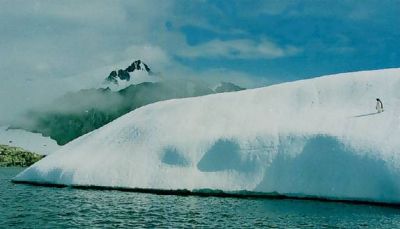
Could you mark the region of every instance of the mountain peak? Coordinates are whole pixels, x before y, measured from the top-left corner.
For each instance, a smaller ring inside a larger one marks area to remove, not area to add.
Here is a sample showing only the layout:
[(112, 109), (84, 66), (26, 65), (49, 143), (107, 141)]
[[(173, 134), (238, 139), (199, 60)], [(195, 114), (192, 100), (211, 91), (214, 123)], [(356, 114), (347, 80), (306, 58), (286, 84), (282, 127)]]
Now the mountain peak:
[[(118, 87), (123, 86), (123, 88), (131, 84), (136, 84), (142, 82), (150, 81), (151, 82), (155, 80), (150, 76), (154, 75), (149, 66), (141, 60), (140, 59), (132, 62), (128, 67), (124, 69), (120, 69), (111, 71), (109, 75), (106, 78), (104, 83), (108, 85), (110, 84)], [(122, 88), (118, 88), (118, 89), (122, 89)]]
[(129, 67), (125, 69), (128, 72), (132, 72), (138, 70), (140, 70), (148, 72), (150, 75), (151, 71), (147, 64), (146, 64), (140, 60), (137, 60), (133, 62), (132, 63)]

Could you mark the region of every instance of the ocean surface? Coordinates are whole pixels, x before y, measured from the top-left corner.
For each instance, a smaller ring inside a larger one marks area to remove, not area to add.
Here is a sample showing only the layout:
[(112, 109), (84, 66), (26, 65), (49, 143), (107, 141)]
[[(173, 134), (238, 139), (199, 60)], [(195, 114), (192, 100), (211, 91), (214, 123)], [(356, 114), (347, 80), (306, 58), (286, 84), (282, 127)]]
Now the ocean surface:
[(0, 228), (113, 228), (117, 227), (170, 228), (194, 227), (207, 228), (337, 228), (400, 228), (400, 209), (389, 207), (303, 200), (292, 200), (208, 197), (188, 196), (162, 195), (106, 190), (86, 190), (70, 188), (41, 187), (22, 184), (14, 184), (9, 181), (23, 169), (19, 168), (0, 168)]

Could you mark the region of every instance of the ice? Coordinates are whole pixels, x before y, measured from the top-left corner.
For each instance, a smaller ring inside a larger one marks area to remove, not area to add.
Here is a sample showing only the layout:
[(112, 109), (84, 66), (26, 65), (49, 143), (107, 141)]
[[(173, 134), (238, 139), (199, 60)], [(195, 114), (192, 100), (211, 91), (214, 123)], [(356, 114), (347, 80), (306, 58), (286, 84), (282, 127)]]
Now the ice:
[[(175, 190), (215, 189), (229, 192), (248, 191), (271, 193), (275, 192), (291, 196), (311, 196), (325, 198), (400, 203), (400, 69), (385, 69), (327, 76), (275, 85), (263, 88), (191, 98), (165, 101), (146, 106), (129, 113), (101, 128), (75, 140), (30, 167), (18, 175), (14, 180), (41, 183)], [(383, 113), (375, 114), (375, 98), (381, 98), (385, 108)]]
[(27, 131), (19, 129), (10, 129), (6, 126), (0, 126), (0, 144), (8, 145), (22, 148), (26, 150), (31, 151), (43, 155), (47, 155), (59, 149), (61, 147), (54, 140), (49, 137), (45, 137), (38, 133), (34, 133)]

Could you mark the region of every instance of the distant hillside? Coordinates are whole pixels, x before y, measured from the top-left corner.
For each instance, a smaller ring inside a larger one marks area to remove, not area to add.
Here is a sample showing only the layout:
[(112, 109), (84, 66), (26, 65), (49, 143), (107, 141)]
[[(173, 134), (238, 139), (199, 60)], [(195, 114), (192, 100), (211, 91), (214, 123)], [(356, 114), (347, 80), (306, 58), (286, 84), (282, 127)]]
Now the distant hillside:
[(213, 90), (217, 93), (229, 92), (236, 91), (244, 90), (245, 88), (240, 87), (230, 82), (222, 82)]
[(148, 82), (135, 85), (131, 85), (119, 91), (113, 91), (109, 89), (88, 89), (68, 94), (56, 100), (51, 104), (45, 108), (32, 110), (26, 114), (26, 122), (22, 123), (14, 124), (12, 128), (24, 129), (32, 132), (41, 133), (45, 136), (49, 136), (59, 144), (63, 145), (80, 136), (100, 127), (125, 114), (135, 109), (145, 105), (159, 101), (177, 98), (181, 98), (205, 95), (216, 93), (205, 84), (197, 81), (179, 80), (174, 81)]
[(30, 152), (18, 147), (14, 147), (5, 145), (0, 145), (0, 167), (5, 167), (18, 166), (25, 167), (29, 166), (43, 158), (44, 156), (34, 153)]
[(90, 89), (86, 89), (75, 92), (70, 92), (46, 106), (33, 109), (26, 113), (22, 122), (20, 121), (11, 125), (10, 129), (21, 129), (51, 137), (60, 145), (64, 145), (76, 138), (94, 130), (135, 109), (146, 105), (152, 103), (169, 99), (191, 97), (223, 92), (236, 91), (245, 89), (229, 82), (222, 82), (213, 90), (208, 85), (201, 81), (197, 80), (161, 80), (159, 73), (154, 73), (149, 66), (140, 60), (135, 60), (128, 67), (111, 71), (109, 75), (104, 78), (103, 86), (106, 88)]

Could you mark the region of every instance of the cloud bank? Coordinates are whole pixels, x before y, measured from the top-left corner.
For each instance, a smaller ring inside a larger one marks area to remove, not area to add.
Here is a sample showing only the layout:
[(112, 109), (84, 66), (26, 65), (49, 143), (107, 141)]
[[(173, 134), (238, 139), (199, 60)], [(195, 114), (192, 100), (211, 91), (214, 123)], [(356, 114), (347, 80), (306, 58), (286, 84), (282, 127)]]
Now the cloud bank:
[(241, 59), (268, 59), (277, 58), (294, 55), (301, 51), (300, 49), (293, 46), (280, 47), (276, 44), (267, 40), (263, 40), (259, 42), (254, 41), (249, 39), (238, 39), (236, 40), (231, 40), (225, 41), (217, 40), (213, 40), (206, 43), (191, 47), (188, 47), (180, 52), (180, 55), (185, 57), (194, 58), (202, 57), (207, 58), (218, 58)]
[(400, 22), (400, 9), (395, 1), (340, 1), (334, 4), (322, 1), (246, 1), (170, 0), (164, 1), (152, 0), (124, 1), (89, 0), (85, 1), (72, 0), (66, 1), (34, 0), (30, 1), (16, 0), (0, 0), (0, 111), (0, 123), (14, 118), (15, 114), (20, 113), (31, 107), (49, 102), (68, 91), (96, 86), (112, 69), (123, 67), (135, 59), (142, 59), (158, 72), (162, 72), (164, 77), (195, 77), (210, 80), (230, 80), (244, 83), (246, 87), (255, 87), (278, 82), (338, 72), (383, 68), (400, 66), (400, 33), (397, 27)]

